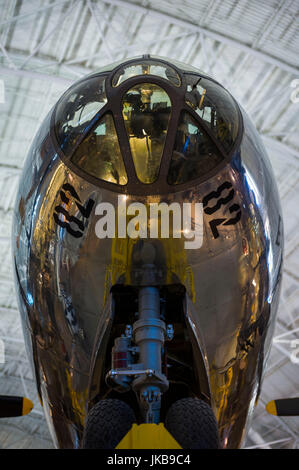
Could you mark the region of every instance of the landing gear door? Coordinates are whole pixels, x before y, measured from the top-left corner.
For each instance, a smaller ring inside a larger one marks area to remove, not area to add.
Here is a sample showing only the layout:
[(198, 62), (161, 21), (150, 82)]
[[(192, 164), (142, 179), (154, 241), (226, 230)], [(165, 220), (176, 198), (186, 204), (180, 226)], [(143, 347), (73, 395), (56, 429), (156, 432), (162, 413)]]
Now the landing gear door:
[(184, 312), (186, 324), (193, 350), (194, 358), (194, 362), (195, 370), (201, 393), (207, 402), (213, 407), (210, 385), (209, 376), (209, 367), (205, 348), (203, 339), (200, 330), (200, 326), (198, 316), (198, 314), (195, 310), (192, 302), (187, 294), (186, 294), (184, 302)]
[(88, 409), (92, 408), (97, 396), (100, 392), (100, 384), (103, 382), (102, 377), (104, 372), (106, 352), (109, 341), (112, 326), (113, 322), (115, 309), (113, 296), (110, 294), (103, 309), (101, 317), (98, 324), (91, 361), (89, 384)]

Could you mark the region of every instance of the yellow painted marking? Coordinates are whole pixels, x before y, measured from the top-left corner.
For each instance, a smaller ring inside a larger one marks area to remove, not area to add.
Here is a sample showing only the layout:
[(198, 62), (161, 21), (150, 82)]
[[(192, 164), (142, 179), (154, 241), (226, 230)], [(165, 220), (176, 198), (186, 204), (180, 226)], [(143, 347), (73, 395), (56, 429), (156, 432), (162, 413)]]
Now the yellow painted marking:
[(116, 449), (180, 449), (182, 448), (172, 436), (166, 429), (162, 423), (159, 424), (145, 423), (140, 425), (134, 424), (128, 433), (124, 437), (117, 446)]
[(33, 408), (33, 405), (32, 401), (27, 398), (23, 397), (22, 408), (22, 415), (26, 415), (26, 414), (30, 413)]
[(266, 406), (266, 409), (269, 414), (276, 415), (277, 417), (277, 412), (276, 405), (274, 400), (270, 401)]

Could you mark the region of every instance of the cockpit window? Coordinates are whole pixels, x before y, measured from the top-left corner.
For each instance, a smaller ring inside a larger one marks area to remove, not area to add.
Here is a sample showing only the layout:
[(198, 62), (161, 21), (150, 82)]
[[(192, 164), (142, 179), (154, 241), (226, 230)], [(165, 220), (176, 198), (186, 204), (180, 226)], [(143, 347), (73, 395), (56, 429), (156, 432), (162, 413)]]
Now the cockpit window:
[(135, 76), (140, 75), (154, 75), (169, 80), (174, 86), (178, 87), (182, 84), (179, 76), (177, 72), (169, 65), (165, 65), (161, 62), (145, 60), (139, 63), (130, 64), (116, 71), (115, 75), (113, 77), (112, 82), (112, 86), (116, 87), (128, 79)]
[(80, 136), (92, 126), (94, 117), (103, 107), (107, 102), (104, 86), (105, 77), (93, 77), (83, 83), (76, 85), (69, 90), (58, 105), (55, 118), (56, 134), (58, 141), (65, 155), (69, 156), (75, 147)]
[(111, 114), (106, 114), (99, 122), (97, 126), (87, 135), (83, 141), (77, 148), (71, 159), (72, 162), (87, 173), (99, 179), (109, 182), (121, 185), (125, 185), (128, 180), (121, 153), (113, 119)]
[(187, 84), (186, 103), (194, 109), (201, 119), (203, 119), (211, 131), (227, 153), (231, 150), (237, 138), (239, 127), (239, 119), (237, 107), (229, 93), (219, 85), (210, 80), (194, 75), (186, 75)]
[(223, 158), (210, 137), (202, 130), (190, 114), (186, 112), (182, 112), (180, 118), (175, 143), (174, 149), (170, 165), (168, 176), (168, 183), (174, 185), (181, 184), (202, 176), (216, 167), (223, 159)]
[(128, 136), (133, 159), (137, 176), (142, 183), (152, 183), (157, 179), (164, 147), (171, 110), (171, 102), (167, 93), (160, 87), (154, 84), (144, 83), (135, 86), (126, 92), (123, 98), (122, 105), (122, 112)]

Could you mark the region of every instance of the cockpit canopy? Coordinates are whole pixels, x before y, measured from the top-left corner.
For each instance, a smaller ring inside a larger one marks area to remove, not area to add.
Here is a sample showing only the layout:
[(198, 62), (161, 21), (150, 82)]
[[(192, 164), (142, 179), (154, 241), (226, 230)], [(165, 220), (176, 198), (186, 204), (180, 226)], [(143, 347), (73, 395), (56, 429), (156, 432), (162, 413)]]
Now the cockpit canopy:
[(158, 182), (167, 186), (180, 188), (184, 183), (204, 179), (234, 154), (241, 131), (241, 118), (238, 106), (232, 97), (220, 84), (187, 66), (160, 59), (144, 56), (110, 68), (88, 77), (73, 86), (66, 92), (58, 103), (55, 112), (55, 134), (61, 151), (67, 161), (85, 175), (93, 177), (93, 181), (105, 182), (124, 187), (134, 180), (144, 185), (152, 185)]

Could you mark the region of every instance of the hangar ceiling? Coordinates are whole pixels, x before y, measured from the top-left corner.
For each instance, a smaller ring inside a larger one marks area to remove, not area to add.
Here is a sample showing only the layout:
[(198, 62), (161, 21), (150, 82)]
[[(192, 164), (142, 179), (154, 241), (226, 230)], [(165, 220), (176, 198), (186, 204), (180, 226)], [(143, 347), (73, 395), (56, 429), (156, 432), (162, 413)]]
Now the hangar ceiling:
[(0, 315), (0, 337), (5, 350), (5, 362), (0, 363), (0, 394), (21, 394), (33, 398), (36, 408), (26, 417), (0, 420), (0, 448), (44, 448), (53, 447), (39, 403), (25, 351), (14, 289), (10, 248), (10, 236), (13, 206), (17, 190), (19, 176), (31, 141), (45, 115), (69, 85), (81, 77), (111, 62), (146, 53), (168, 57), (189, 63), (209, 73), (229, 89), (251, 116), (262, 136), (270, 157), (279, 186), (285, 223), (285, 256), (283, 286), (274, 341), (259, 403), (255, 411), (251, 429), (245, 442), (245, 448), (299, 448), (299, 418), (280, 418), (268, 415), (264, 405), (271, 399), (298, 396), (299, 392), (299, 304), (299, 191), (299, 89), (299, 71), (298, 62), (299, 40), (299, 0), (269, 0), (262, 2), (255, 0), (182, 0), (178, 1), (162, 0), (145, 1), (139, 0), (0, 0)]

